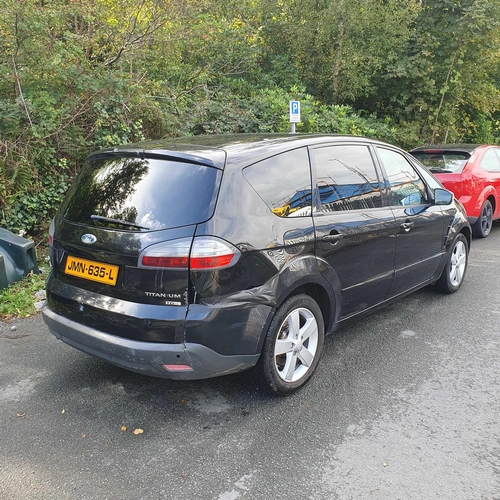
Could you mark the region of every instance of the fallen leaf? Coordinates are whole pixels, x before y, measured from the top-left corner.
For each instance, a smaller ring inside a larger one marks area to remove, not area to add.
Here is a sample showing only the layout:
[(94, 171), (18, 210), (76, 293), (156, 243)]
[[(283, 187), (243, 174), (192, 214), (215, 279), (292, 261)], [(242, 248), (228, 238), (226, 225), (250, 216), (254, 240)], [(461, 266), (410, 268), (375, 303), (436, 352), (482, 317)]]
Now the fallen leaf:
[(17, 415), (16, 413), (17, 417), (25, 417), (26, 415), (26, 413), (17, 413)]
[(119, 429), (123, 432), (125, 432), (127, 430), (126, 426), (123, 426)]
[(186, 404), (187, 402), (187, 400), (183, 399), (181, 400), (181, 404)]
[(138, 428), (139, 429), (135, 429), (133, 432), (134, 436), (135, 435), (143, 434), (144, 431), (142, 429)]

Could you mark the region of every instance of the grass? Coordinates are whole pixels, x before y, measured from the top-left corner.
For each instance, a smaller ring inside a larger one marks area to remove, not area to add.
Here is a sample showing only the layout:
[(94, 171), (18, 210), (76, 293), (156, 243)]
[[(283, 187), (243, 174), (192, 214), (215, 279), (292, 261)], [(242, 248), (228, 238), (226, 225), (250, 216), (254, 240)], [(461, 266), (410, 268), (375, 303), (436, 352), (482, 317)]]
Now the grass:
[(12, 284), (7, 288), (0, 290), (0, 320), (8, 320), (20, 317), (28, 317), (37, 314), (39, 311), (34, 307), (35, 302), (41, 300), (35, 297), (35, 293), (45, 289), (45, 283), (48, 276), (49, 270), (48, 262), (44, 258), (48, 250), (37, 248), (37, 255), (38, 265), (44, 270), (39, 274), (35, 274), (31, 273), (23, 279)]

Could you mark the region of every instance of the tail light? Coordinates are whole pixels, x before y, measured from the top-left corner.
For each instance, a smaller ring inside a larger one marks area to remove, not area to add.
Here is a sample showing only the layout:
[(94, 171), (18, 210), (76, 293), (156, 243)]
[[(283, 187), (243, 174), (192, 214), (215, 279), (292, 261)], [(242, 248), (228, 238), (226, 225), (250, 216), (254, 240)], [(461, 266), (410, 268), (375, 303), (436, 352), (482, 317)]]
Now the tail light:
[(215, 270), (225, 268), (234, 264), (238, 259), (240, 255), (240, 251), (224, 240), (214, 237), (205, 237), (184, 238), (156, 244), (146, 248), (140, 255), (138, 264), (140, 268), (162, 269)]

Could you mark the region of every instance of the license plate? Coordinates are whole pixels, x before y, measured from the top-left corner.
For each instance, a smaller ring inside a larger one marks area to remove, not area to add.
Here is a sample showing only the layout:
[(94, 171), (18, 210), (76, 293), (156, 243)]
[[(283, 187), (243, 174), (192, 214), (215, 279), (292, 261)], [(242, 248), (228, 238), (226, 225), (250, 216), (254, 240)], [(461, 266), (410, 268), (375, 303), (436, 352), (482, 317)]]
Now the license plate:
[(116, 283), (118, 274), (119, 266), (102, 263), (74, 257), (68, 256), (66, 263), (65, 270), (65, 274), (76, 276), (85, 279), (107, 284), (114, 286)]

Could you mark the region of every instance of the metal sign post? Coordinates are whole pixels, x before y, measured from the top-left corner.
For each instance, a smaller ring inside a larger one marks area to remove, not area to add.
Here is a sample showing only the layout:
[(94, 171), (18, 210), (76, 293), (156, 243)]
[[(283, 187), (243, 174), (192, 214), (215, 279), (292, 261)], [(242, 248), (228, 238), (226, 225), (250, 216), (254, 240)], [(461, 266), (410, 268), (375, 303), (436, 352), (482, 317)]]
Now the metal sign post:
[(299, 123), (301, 121), (300, 118), (300, 102), (298, 101), (290, 101), (289, 104), (290, 119), (289, 120), (291, 125), (290, 132), (291, 134), (295, 134), (295, 123)]

